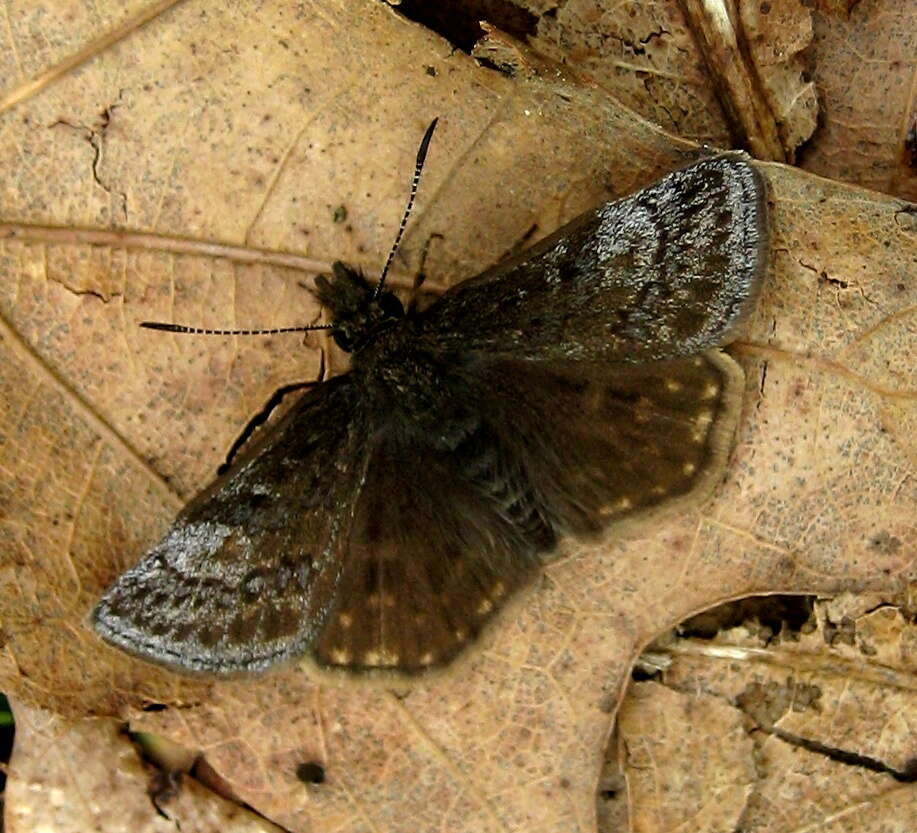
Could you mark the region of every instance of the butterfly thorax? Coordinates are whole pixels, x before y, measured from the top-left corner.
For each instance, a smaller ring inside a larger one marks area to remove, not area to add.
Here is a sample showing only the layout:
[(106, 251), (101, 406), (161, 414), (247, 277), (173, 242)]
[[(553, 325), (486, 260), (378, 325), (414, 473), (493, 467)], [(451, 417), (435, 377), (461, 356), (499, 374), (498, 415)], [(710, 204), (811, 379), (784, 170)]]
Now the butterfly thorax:
[(368, 410), (379, 420), (423, 436), (425, 440), (444, 450), (452, 450), (477, 424), (477, 418), (463, 392), (462, 363), (458, 356), (446, 356), (414, 327), (414, 321), (394, 294), (384, 290), (376, 295), (376, 288), (359, 271), (336, 261), (332, 277), (321, 276), (315, 281), (319, 299), (332, 315), (332, 335), (340, 348), (352, 354), (351, 372), (360, 378), (360, 388), (367, 400)]
[(352, 357), (351, 372), (360, 378), (361, 388), (370, 403), (370, 409), (381, 419), (423, 437), (424, 441), (443, 450), (452, 450), (478, 423), (477, 410), (462, 371), (462, 362), (452, 355), (446, 356), (418, 335), (411, 319), (407, 318), (398, 326), (385, 331)]
[(472, 489), (477, 499), (517, 529), (517, 534), (540, 549), (550, 548), (555, 535), (542, 517), (535, 492), (518, 459), (502, 448), (484, 413), (473, 379), (478, 363), (472, 355), (445, 351), (414, 325), (414, 319), (407, 317), (399, 325), (388, 330), (354, 354), (351, 369), (374, 417), (379, 438), (391, 448), (401, 449), (394, 457), (399, 460), (422, 449), (433, 460), (448, 460), (452, 474)]

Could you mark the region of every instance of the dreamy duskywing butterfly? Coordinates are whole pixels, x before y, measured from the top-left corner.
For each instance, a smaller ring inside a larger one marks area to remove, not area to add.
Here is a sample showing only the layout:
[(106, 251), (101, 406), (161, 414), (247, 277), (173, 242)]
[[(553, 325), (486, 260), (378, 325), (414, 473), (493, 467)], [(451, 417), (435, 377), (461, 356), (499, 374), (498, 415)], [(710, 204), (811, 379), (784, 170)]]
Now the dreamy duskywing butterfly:
[[(255, 672), (295, 658), (357, 673), (380, 668), (409, 675), (446, 664), (462, 650), (515, 592), (532, 580), (561, 535), (589, 535), (653, 509), (708, 494), (723, 471), (739, 410), (743, 372), (720, 350), (752, 307), (759, 290), (768, 250), (765, 187), (757, 171), (740, 155), (726, 153), (670, 174), (642, 191), (583, 214), (526, 252), (450, 289), (421, 313), (382, 287), (395, 246), (377, 284), (340, 261), (316, 281), (317, 295), (332, 316), (331, 335), (342, 349), (353, 354), (351, 371), (313, 387), (227, 471), (188, 504), (160, 542), (108, 589), (93, 613), (94, 627), (106, 641), (144, 659), (182, 671), (228, 674)], [(412, 201), (435, 120), (422, 141), (411, 191)]]

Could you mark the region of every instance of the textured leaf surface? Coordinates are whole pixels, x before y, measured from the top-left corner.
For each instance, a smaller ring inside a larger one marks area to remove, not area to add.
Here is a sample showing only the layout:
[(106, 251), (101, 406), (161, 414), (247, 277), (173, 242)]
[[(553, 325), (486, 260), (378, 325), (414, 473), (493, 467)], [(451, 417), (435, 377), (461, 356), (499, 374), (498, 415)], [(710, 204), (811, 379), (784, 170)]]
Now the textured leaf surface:
[(884, 831), (909, 831), (917, 808), (917, 756), (912, 734), (913, 715), (917, 712), (917, 690), (913, 678), (917, 631), (911, 619), (913, 600), (844, 594), (829, 602), (817, 602), (810, 618), (798, 632), (785, 627), (776, 638), (769, 628), (741, 626), (723, 629), (710, 639), (687, 636), (662, 640), (647, 657), (664, 670), (656, 681), (637, 683), (620, 711), (617, 739), (610, 760), (614, 769), (627, 775), (629, 812), (633, 831), (750, 829), (775, 833), (789, 829)]

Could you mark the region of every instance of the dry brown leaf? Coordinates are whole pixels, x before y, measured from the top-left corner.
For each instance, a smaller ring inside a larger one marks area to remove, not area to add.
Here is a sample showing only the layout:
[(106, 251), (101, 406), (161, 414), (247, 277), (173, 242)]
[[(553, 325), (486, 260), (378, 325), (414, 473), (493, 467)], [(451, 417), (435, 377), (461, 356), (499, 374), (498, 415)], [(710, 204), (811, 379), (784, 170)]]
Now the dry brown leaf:
[(917, 118), (917, 4), (911, 0), (816, 0), (813, 5), (814, 43), (809, 53), (812, 76), (818, 90), (822, 113), (820, 128), (799, 160), (804, 168), (820, 175), (844, 180), (917, 201), (917, 164), (907, 147), (908, 133)]
[(625, 759), (623, 763), (632, 808), (629, 815), (634, 833), (655, 831), (690, 830), (696, 833), (737, 830), (755, 780), (754, 749), (739, 712), (726, 701), (701, 692), (687, 695), (654, 683), (642, 682), (633, 686), (621, 709), (618, 724)]
[(812, 23), (809, 9), (797, 0), (741, 0), (737, 17), (748, 46), (749, 59), (756, 70), (756, 76), (761, 86), (761, 93), (775, 122), (781, 148), (787, 161), (795, 161), (797, 148), (811, 138), (816, 128), (818, 103), (815, 83), (807, 79), (807, 68), (803, 53), (810, 45), (812, 38)]
[[(685, 161), (688, 145), (618, 105), (605, 89), (552, 70), (519, 47), (519, 74), (511, 78), (483, 67), (379, 3), (218, 5), (185, 2), (47, 89), (0, 115), (0, 167), (6, 172), (0, 247), (0, 450), (5, 475), (0, 500), (2, 687), (27, 702), (70, 715), (118, 713), (202, 752), (236, 795), (289, 830), (592, 830), (603, 743), (634, 656), (647, 641), (688, 614), (751, 592), (898, 591), (914, 572), (914, 361), (916, 214), (896, 200), (768, 165), (774, 211), (773, 271), (738, 355), (749, 373), (746, 411), (728, 480), (711, 503), (633, 538), (596, 548), (572, 545), (534, 593), (502, 620), (485, 652), (454, 674), (405, 695), (317, 686), (291, 670), (251, 682), (217, 683), (181, 679), (103, 648), (85, 626), (85, 616), (103, 587), (161, 533), (182, 501), (208, 480), (237, 432), (278, 385), (315, 376), (319, 352), (292, 339), (184, 339), (137, 330), (135, 322), (149, 318), (228, 326), (302, 324), (319, 315), (292, 264), (341, 258), (377, 270), (397, 225), (417, 140), (433, 114), (442, 118), (405, 249), (404, 275), (431, 231), (446, 233), (426, 267), (444, 285), (491, 264), (535, 227), (539, 235), (601, 199), (626, 192)], [(308, 760), (325, 765), (327, 782), (304, 789), (295, 768)], [(31, 21), (12, 20), (12, 37), (25, 42)], [(163, 712), (138, 712), (145, 700), (169, 705)], [(115, 232), (86, 238), (72, 227)]]
[(548, 56), (583, 73), (624, 104), (670, 133), (714, 146), (727, 147), (731, 145), (729, 126), (688, 21), (678, 3), (671, 0), (653, 0), (612, 5), (599, 0), (572, 0), (539, 17), (533, 46)]
[[(652, 660), (664, 668), (658, 681), (637, 683), (620, 711), (616, 769), (624, 774), (633, 833), (681, 830), (703, 833), (741, 829), (769, 833), (791, 830), (910, 833), (917, 813), (917, 746), (914, 742), (914, 722), (917, 711), (917, 681), (914, 676), (917, 636), (911, 605), (847, 594), (815, 605), (815, 626), (772, 642), (741, 626), (724, 632), (711, 640), (675, 638), (655, 648)], [(884, 655), (872, 648), (877, 632), (885, 648)], [(850, 640), (836, 638), (842, 627)]]
[[(907, 141), (917, 119), (917, 4), (911, 0), (671, 0), (570, 0), (561, 4), (532, 0), (518, 0), (532, 15), (523, 27), (513, 11), (501, 18), (498, 4), (480, 4), (475, 15), (528, 41), (535, 50), (582, 74), (624, 104), (672, 134), (720, 147), (738, 142), (762, 159), (793, 161), (802, 144), (801, 166), (809, 171), (910, 199), (917, 199), (917, 167)], [(450, 27), (437, 19), (441, 31)]]
[(178, 830), (194, 833), (282, 833), (281, 829), (232, 802), (222, 799), (200, 786), (194, 779), (184, 778), (178, 786), (160, 784), (160, 772), (142, 762), (139, 754), (114, 719), (71, 720), (15, 702), (16, 745), (9, 769), (4, 830), (13, 833), (85, 831), (147, 833), (173, 833)]
[(796, 0), (731, 0), (727, 3), (698, 0), (609, 3), (602, 0), (574, 0), (552, 9), (541, 10), (530, 41), (534, 48), (583, 73), (638, 112), (670, 132), (700, 142), (723, 146), (739, 141), (759, 158), (780, 161), (793, 160), (797, 146), (808, 139), (815, 129), (818, 106), (814, 85), (805, 78), (806, 64), (802, 54), (812, 40), (811, 12)]

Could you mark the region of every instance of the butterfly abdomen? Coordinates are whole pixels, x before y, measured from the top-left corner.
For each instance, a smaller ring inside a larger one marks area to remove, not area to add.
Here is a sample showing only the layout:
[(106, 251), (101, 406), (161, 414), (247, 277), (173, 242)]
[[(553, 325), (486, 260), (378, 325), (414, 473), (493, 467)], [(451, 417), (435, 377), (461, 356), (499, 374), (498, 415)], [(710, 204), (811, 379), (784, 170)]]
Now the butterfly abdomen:
[(484, 497), (496, 513), (514, 528), (521, 537), (538, 551), (550, 548), (555, 544), (554, 531), (543, 515), (534, 490), (522, 467), (514, 461), (493, 433), (480, 422), (475, 429), (466, 436), (453, 452), (462, 475)]

